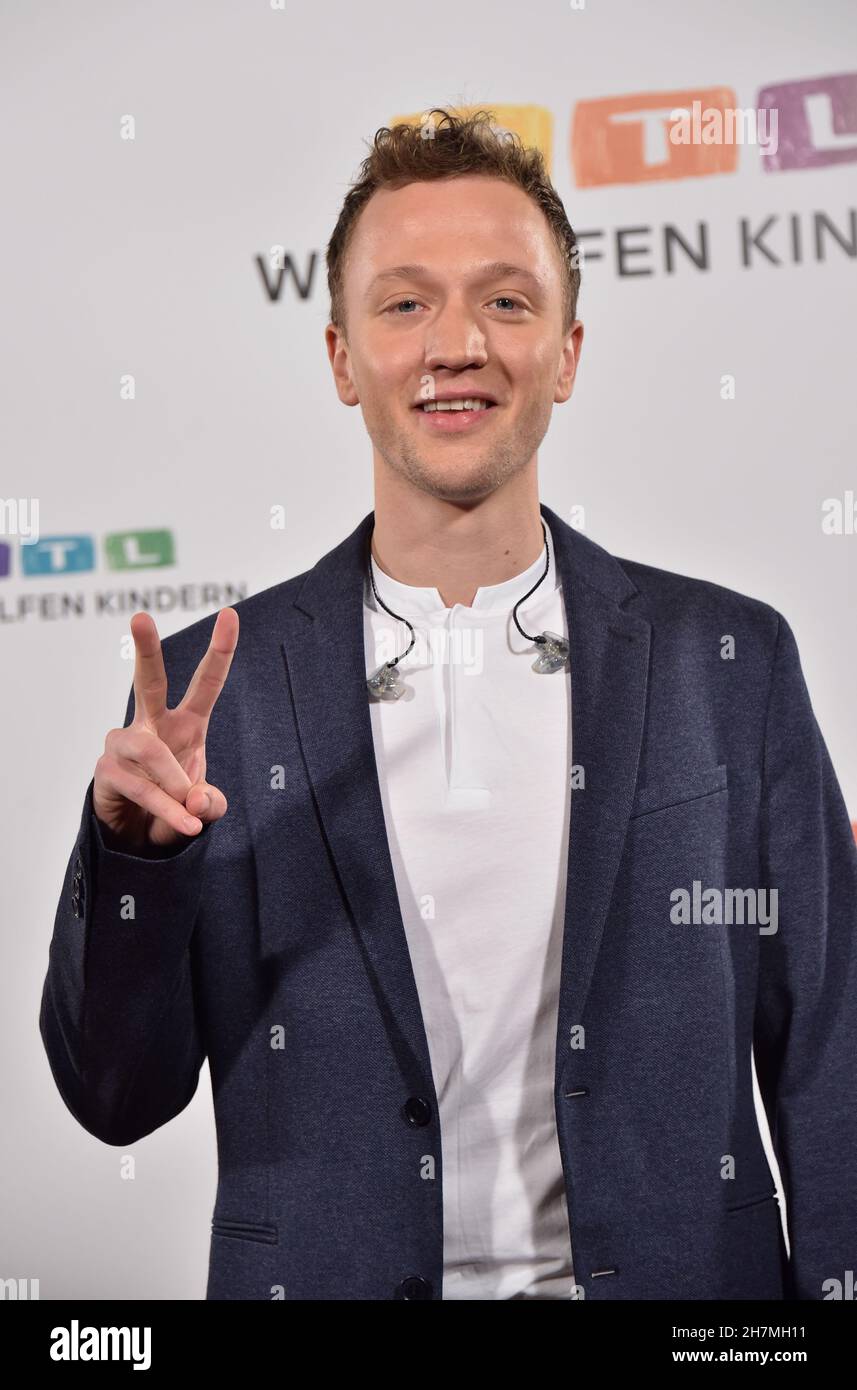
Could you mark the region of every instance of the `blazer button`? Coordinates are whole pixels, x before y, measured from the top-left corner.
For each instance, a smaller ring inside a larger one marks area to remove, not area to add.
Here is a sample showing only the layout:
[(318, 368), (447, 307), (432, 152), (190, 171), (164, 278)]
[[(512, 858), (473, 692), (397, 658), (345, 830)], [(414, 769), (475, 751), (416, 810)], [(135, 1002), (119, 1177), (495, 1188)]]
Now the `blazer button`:
[(433, 1295), (431, 1283), (420, 1276), (409, 1276), (400, 1283), (396, 1291), (395, 1297), (400, 1300), (431, 1300)]
[(407, 1123), (413, 1127), (422, 1127), (430, 1123), (431, 1117), (431, 1107), (425, 1100), (419, 1097), (410, 1097), (402, 1108), (402, 1113)]

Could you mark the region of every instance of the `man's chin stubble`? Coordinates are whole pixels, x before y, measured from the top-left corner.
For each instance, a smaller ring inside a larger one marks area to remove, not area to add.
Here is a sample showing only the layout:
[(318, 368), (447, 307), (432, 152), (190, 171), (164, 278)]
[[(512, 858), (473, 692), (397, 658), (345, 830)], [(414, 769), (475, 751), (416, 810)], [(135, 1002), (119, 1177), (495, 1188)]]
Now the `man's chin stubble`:
[(484, 459), (457, 472), (449, 465), (441, 470), (406, 444), (400, 443), (398, 448), (380, 450), (388, 466), (418, 489), (441, 500), (460, 501), (476, 500), (495, 491), (524, 466), (531, 454), (520, 456), (518, 452), (505, 449), (495, 449)]

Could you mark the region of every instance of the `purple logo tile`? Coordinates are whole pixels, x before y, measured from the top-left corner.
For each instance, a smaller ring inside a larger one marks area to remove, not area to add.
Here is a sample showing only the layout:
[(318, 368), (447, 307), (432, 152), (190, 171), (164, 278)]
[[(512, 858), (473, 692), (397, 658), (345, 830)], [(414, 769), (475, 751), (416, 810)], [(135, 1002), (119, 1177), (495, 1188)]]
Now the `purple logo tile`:
[(761, 157), (764, 172), (825, 167), (832, 165), (857, 162), (857, 73), (845, 73), (767, 86), (760, 90), (756, 104), (759, 109), (776, 109), (778, 113), (778, 149)]

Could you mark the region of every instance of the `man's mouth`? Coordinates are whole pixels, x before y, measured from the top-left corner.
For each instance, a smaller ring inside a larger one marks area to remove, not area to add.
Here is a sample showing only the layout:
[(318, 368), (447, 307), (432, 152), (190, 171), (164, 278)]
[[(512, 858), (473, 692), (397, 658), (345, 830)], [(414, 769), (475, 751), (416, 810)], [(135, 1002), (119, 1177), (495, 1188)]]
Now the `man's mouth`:
[(434, 435), (450, 434), (457, 435), (487, 428), (488, 417), (494, 414), (497, 407), (495, 402), (479, 397), (463, 397), (447, 400), (433, 400), (419, 403), (414, 408), (424, 421), (422, 428)]
[(494, 403), (481, 398), (462, 398), (448, 401), (426, 401), (417, 407), (425, 413), (445, 412), (482, 411), (494, 408)]

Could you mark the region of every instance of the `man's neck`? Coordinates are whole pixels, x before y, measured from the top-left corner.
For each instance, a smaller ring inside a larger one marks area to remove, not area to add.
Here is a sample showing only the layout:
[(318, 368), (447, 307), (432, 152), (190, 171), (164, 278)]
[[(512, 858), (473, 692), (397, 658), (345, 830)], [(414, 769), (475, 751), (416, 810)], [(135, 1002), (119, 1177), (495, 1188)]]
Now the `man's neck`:
[(532, 566), (545, 547), (538, 495), (534, 488), (512, 489), (513, 479), (505, 487), (475, 503), (453, 503), (418, 491), (411, 487), (396, 489), (393, 495), (376, 491), (374, 528), (371, 545), (373, 561), (381, 570), (399, 582), (418, 587), (437, 588), (445, 606), (471, 605), (478, 589), (507, 581)]

